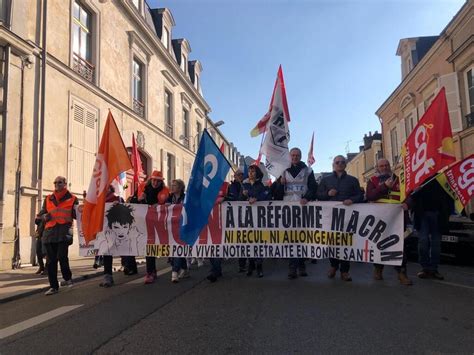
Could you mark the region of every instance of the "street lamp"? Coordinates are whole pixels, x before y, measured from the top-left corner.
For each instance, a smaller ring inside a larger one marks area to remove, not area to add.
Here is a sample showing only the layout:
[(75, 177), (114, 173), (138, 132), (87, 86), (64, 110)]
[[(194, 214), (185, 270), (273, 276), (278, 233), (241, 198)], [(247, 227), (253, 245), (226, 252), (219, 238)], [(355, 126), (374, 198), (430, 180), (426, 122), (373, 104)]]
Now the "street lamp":
[(183, 144), (189, 149), (189, 140), (192, 139), (193, 146), (193, 150), (195, 153), (196, 149), (196, 146), (199, 141), (199, 137), (200, 133), (199, 131), (195, 136), (189, 136), (181, 135), (179, 136), (179, 140), (183, 140)]
[(216, 128), (223, 125), (224, 124), (226, 123), (222, 120), (218, 120), (220, 121), (215, 122), (214, 125)]

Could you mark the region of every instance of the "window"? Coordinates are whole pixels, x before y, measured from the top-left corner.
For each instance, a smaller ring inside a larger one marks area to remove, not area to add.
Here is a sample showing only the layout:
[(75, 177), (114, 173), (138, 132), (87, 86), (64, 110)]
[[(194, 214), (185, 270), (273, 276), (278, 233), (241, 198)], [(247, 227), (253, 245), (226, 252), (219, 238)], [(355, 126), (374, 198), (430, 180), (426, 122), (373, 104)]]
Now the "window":
[(8, 5), (9, 1), (7, 0), (0, 0), (0, 22), (4, 23), (8, 21), (7, 17)]
[(198, 90), (199, 92), (200, 88), (199, 77), (196, 73), (195, 76), (195, 82), (194, 82), (196, 90)]
[(405, 137), (407, 137), (408, 139), (409, 136), (416, 124), (416, 118), (414, 114), (412, 113), (405, 118)]
[(172, 154), (168, 153), (167, 154), (167, 180), (170, 184), (172, 180), (175, 179), (175, 158)]
[(173, 125), (172, 106), (172, 95), (169, 91), (165, 90), (165, 132), (168, 136), (173, 137)]
[(184, 73), (188, 72), (187, 71), (187, 60), (185, 55), (182, 55), (181, 58), (181, 62), (180, 66)]
[(202, 126), (200, 122), (196, 122), (196, 132), (195, 142), (194, 151), (197, 151), (200, 141), (201, 138)]
[(467, 88), (467, 97), (468, 111), (471, 115), (471, 118), (474, 113), (474, 68), (469, 69), (466, 74)]
[(182, 113), (183, 115), (183, 137), (184, 135), (183, 143), (188, 149), (189, 147), (189, 111), (185, 109), (184, 108)]
[(397, 164), (398, 160), (398, 144), (397, 131), (397, 127), (395, 127), (390, 130), (391, 147), (392, 159), (392, 165), (394, 166)]
[(69, 188), (72, 192), (81, 193), (83, 190), (87, 190), (90, 179), (90, 173), (93, 169), (95, 162), (98, 145), (98, 138), (97, 121), (98, 113), (97, 109), (87, 106), (77, 99), (72, 99), (72, 109), (69, 126), (68, 176)]
[(132, 65), (132, 87), (133, 105), (133, 109), (136, 113), (142, 117), (144, 116), (144, 111), (143, 78), (143, 64), (134, 58)]
[(92, 15), (78, 0), (75, 0), (73, 4), (73, 24), (72, 33), (73, 39), (72, 43), (73, 53), (73, 69), (89, 81), (93, 81), (95, 69), (92, 63), (92, 37), (91, 33)]
[(168, 27), (163, 27), (163, 31), (161, 41), (162, 39), (162, 42), (166, 48), (167, 49), (169, 49), (169, 42), (170, 34), (168, 29), (166, 28)]

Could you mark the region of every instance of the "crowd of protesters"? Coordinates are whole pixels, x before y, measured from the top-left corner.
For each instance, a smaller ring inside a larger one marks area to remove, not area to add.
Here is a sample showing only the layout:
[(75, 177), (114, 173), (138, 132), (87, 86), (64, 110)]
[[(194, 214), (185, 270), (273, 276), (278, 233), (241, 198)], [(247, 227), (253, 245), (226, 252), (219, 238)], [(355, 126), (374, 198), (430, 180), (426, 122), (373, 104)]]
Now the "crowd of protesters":
[[(347, 174), (345, 156), (339, 155), (333, 159), (333, 172), (322, 178), (318, 184), (311, 168), (301, 161), (301, 150), (297, 148), (290, 149), (291, 165), (271, 186), (267, 186), (262, 182), (263, 174), (258, 165), (251, 165), (248, 169), (248, 176), (244, 177), (243, 170), (236, 169), (233, 181), (225, 186), (223, 194), (217, 201), (246, 201), (250, 204), (260, 201), (278, 200), (283, 201), (299, 202), (303, 205), (311, 201), (339, 201), (347, 206), (357, 203), (399, 203), (405, 212), (404, 221), (406, 227), (410, 221), (410, 212), (419, 236), (418, 246), (421, 269), (417, 276), (424, 279), (431, 278), (442, 280), (443, 276), (439, 272), (441, 233), (447, 226), (450, 213), (451, 200), (437, 182), (433, 181), (416, 191), (405, 201), (400, 200), (400, 180), (392, 171), (388, 160), (383, 158), (377, 161), (376, 174), (368, 180), (365, 195), (356, 178)], [(58, 293), (57, 266), (59, 262), (64, 281), (60, 285), (72, 287), (72, 276), (68, 259), (68, 248), (72, 241), (72, 224), (78, 199), (67, 190), (67, 180), (59, 175), (54, 182), (54, 192), (46, 197), (41, 210), (36, 219), (37, 229), (37, 239), (36, 248), (39, 267), (37, 274), (43, 274), (47, 271), (50, 287), (46, 295)], [(160, 171), (153, 171), (146, 183), (140, 185), (126, 202), (151, 205), (178, 204), (184, 203), (185, 185), (183, 181), (178, 179), (172, 180), (169, 190)], [(172, 267), (171, 280), (174, 284), (190, 276), (189, 269), (191, 261), (183, 257), (173, 257), (168, 259)], [(238, 271), (250, 277), (256, 272), (256, 276), (261, 279), (264, 275), (262, 258), (239, 258), (238, 263)], [(353, 281), (350, 272), (350, 262), (331, 258), (327, 276), (333, 279), (339, 270), (341, 281)], [(289, 259), (288, 274), (289, 280), (308, 276), (304, 259), (300, 258)], [(115, 285), (112, 276), (112, 256), (104, 255), (102, 260), (96, 259), (94, 265), (98, 268), (102, 263), (104, 267), (104, 279), (100, 286), (109, 287)], [(146, 272), (144, 284), (152, 284), (157, 278), (156, 257), (146, 257)], [(405, 244), (404, 256), (401, 266), (394, 267), (401, 285), (413, 285), (407, 274), (407, 253)], [(210, 258), (211, 269), (207, 279), (212, 283), (222, 276), (221, 259)], [(122, 267), (125, 275), (137, 274), (137, 264), (134, 256), (122, 256)], [(125, 202), (115, 194), (114, 188), (110, 185), (106, 200), (115, 204)], [(383, 280), (383, 265), (374, 263), (373, 276), (375, 280)], [(46, 254), (46, 264), (42, 261)]]

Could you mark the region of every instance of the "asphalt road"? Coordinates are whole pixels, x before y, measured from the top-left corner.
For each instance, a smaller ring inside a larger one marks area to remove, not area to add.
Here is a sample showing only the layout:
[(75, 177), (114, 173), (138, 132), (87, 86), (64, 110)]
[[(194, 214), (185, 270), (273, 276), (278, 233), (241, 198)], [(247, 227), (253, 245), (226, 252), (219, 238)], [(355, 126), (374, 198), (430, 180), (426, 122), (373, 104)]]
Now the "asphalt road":
[[(101, 354), (124, 353), (188, 353), (199, 354), (222, 353), (349, 353), (354, 354), (409, 353), (432, 354), (449, 353), (474, 354), (474, 267), (444, 266), (440, 269), (446, 276), (446, 281), (416, 280), (414, 286), (406, 287), (399, 285), (392, 267), (385, 268), (385, 281), (373, 281), (370, 264), (353, 264), (352, 273), (354, 281), (347, 284), (338, 279), (330, 280), (326, 277), (328, 261), (321, 261), (316, 265), (308, 264), (309, 277), (290, 280), (286, 279), (287, 265), (286, 261), (266, 260), (264, 265), (265, 277), (261, 279), (238, 274), (236, 261), (224, 264), (224, 277), (212, 285), (205, 278), (209, 267), (193, 270), (191, 278), (171, 285), (169, 272), (163, 275), (153, 285), (143, 285), (142, 278), (115, 275), (116, 286), (109, 289), (99, 288), (99, 278), (82, 282), (53, 296), (36, 295), (0, 305), (0, 354), (54, 353), (75, 354), (96, 353)], [(157, 269), (162, 270), (168, 266), (160, 259)], [(417, 265), (410, 264), (412, 277), (418, 269)], [(36, 324), (22, 331), (18, 330)]]

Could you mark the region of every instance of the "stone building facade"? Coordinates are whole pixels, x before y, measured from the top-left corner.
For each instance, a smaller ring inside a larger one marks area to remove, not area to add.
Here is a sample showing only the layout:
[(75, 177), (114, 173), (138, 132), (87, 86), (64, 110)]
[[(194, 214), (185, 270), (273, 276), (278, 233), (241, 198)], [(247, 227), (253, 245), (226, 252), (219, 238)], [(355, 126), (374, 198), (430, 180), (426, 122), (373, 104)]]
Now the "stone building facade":
[[(206, 127), (215, 127), (209, 116), (211, 109), (202, 94), (201, 82), (202, 64), (197, 60), (192, 60), (191, 44), (185, 39), (173, 39), (174, 18), (168, 9), (150, 9), (145, 0), (61, 0), (13, 1), (1, 0), (0, 5), (1, 111), (0, 182), (0, 270), (34, 261), (34, 217), (45, 195), (51, 192), (53, 179), (59, 174), (67, 177), (69, 190), (80, 198), (88, 186), (99, 142), (108, 112), (112, 112), (125, 144), (129, 150), (135, 134), (146, 175), (155, 170), (162, 170), (167, 182), (176, 177), (188, 181), (201, 133)], [(238, 163), (238, 151), (219, 130), (219, 140), (227, 142), (226, 156)], [(70, 255), (77, 255), (77, 248), (73, 247)]]
[[(474, 152), (474, 1), (468, 0), (438, 36), (408, 38), (400, 40), (396, 54), (401, 57), (402, 80), (400, 84), (378, 109), (376, 113), (380, 120), (382, 126), (383, 142), (383, 151), (398, 173), (401, 166), (400, 155), (401, 147), (433, 99), (441, 88), (445, 87), (454, 141), (456, 158), (463, 159)], [(472, 212), (472, 203), (468, 209)]]

